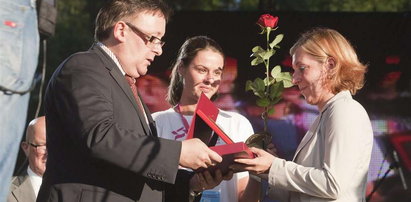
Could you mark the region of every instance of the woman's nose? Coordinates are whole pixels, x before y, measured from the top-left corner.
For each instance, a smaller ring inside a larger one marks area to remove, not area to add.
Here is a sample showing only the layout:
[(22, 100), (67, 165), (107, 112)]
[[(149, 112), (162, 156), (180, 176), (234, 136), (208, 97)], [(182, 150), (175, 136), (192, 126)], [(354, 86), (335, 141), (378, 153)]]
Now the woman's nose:
[(214, 83), (215, 79), (211, 76), (207, 76), (205, 79), (206, 83), (210, 84)]
[(295, 72), (292, 74), (292, 82), (295, 86), (296, 85), (300, 82), (300, 77), (299, 73)]

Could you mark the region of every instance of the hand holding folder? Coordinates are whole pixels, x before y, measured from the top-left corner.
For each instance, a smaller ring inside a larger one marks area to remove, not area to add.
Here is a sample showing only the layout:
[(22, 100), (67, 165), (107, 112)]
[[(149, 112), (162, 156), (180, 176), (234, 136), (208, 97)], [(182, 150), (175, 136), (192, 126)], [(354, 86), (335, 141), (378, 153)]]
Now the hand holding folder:
[[(234, 143), (224, 132), (216, 123), (217, 116), (219, 111), (217, 107), (202, 93), (197, 103), (196, 109), (193, 116), (190, 127), (188, 131), (187, 139), (194, 138), (198, 138), (208, 145), (211, 149), (219, 154), (223, 159), (223, 161), (215, 166), (210, 168), (211, 170), (217, 168), (221, 169), (223, 174), (228, 172), (230, 165), (234, 163), (234, 159), (239, 158), (254, 158), (254, 154), (251, 152), (246, 144), (242, 142)], [(222, 145), (215, 146), (217, 140), (219, 136), (226, 144)]]

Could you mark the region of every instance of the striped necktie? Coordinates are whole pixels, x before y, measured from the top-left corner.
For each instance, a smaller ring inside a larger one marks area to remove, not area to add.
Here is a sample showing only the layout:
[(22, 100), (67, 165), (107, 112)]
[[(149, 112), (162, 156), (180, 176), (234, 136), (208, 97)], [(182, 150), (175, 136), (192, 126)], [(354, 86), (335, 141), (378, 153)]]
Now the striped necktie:
[(133, 93), (135, 99), (140, 110), (145, 117), (145, 111), (142, 103), (140, 98), (139, 98), (136, 84), (135, 79), (130, 76), (126, 74), (125, 76), (128, 83)]

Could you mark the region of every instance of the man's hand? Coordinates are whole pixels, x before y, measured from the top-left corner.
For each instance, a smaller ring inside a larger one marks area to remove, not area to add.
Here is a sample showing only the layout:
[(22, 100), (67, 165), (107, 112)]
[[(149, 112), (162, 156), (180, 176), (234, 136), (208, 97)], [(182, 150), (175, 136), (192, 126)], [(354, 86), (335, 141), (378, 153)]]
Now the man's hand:
[(230, 170), (227, 174), (223, 176), (221, 170), (217, 168), (214, 172), (214, 176), (207, 170), (200, 172), (196, 173), (190, 180), (190, 189), (193, 191), (199, 192), (204, 190), (207, 189), (211, 189), (215, 187), (221, 183), (221, 181), (226, 180), (230, 180), (233, 176), (233, 171)]
[(182, 167), (190, 168), (194, 170), (196, 170), (199, 168), (206, 168), (222, 161), (222, 157), (220, 156), (215, 152), (208, 148), (208, 146), (204, 144), (201, 140), (197, 138), (182, 141), (182, 146), (179, 163)]
[(230, 168), (231, 169), (235, 171), (248, 171), (254, 174), (259, 174), (268, 173), (270, 168), (273, 161), (276, 157), (264, 150), (253, 147), (249, 149), (257, 156), (253, 159), (235, 159), (236, 164), (231, 165)]

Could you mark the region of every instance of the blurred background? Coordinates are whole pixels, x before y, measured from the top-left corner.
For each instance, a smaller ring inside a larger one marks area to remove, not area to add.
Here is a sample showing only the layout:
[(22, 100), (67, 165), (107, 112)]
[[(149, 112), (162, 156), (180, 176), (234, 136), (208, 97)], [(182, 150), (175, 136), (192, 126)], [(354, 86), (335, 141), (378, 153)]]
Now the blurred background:
[[(370, 200), (375, 202), (390, 201), (411, 201), (411, 190), (405, 190), (397, 169), (389, 169), (397, 166), (392, 155), (393, 151), (397, 152), (406, 184), (411, 187), (411, 107), (411, 22), (411, 0), (255, 0), (167, 0), (176, 11), (167, 26), (163, 55), (157, 58), (149, 70), (149, 75), (138, 80), (140, 92), (152, 112), (166, 109), (170, 106), (163, 100), (168, 84), (169, 68), (177, 54), (177, 50), (187, 37), (198, 35), (207, 35), (219, 42), (228, 57), (219, 98), (216, 102), (220, 108), (239, 112), (249, 118), (253, 125), (255, 131), (262, 131), (261, 109), (255, 106), (252, 94), (245, 91), (245, 81), (264, 76), (262, 66), (251, 67), (251, 49), (257, 45), (265, 45), (264, 37), (258, 34), (260, 30), (256, 23), (260, 15), (267, 13), (279, 17), (279, 27), (274, 34), (285, 34), (280, 48), (272, 58), (271, 64), (280, 64), (284, 72), (290, 70), (291, 60), (288, 51), (301, 32), (314, 27), (329, 27), (342, 33), (355, 47), (361, 61), (369, 65), (369, 70), (366, 76), (366, 85), (355, 97), (367, 110), (372, 121), (375, 138), (372, 159), (369, 174), (368, 195), (378, 182), (380, 185)], [(55, 35), (48, 39), (46, 55), (46, 70), (45, 85), (42, 90), (39, 83), (31, 94), (27, 123), (34, 118), (40, 91), (44, 92), (48, 81), (54, 71), (65, 58), (78, 51), (87, 50), (93, 42), (94, 20), (98, 10), (107, 0), (57, 0), (58, 15)], [(273, 142), (283, 158), (291, 159), (299, 142), (318, 113), (317, 108), (307, 104), (294, 87), (285, 91), (281, 102), (276, 105), (274, 114), (270, 116), (269, 129), (273, 136)], [(16, 170), (24, 165), (24, 154), (20, 152)], [(39, 115), (44, 115), (42, 103)], [(380, 181), (386, 172), (387, 179)]]

